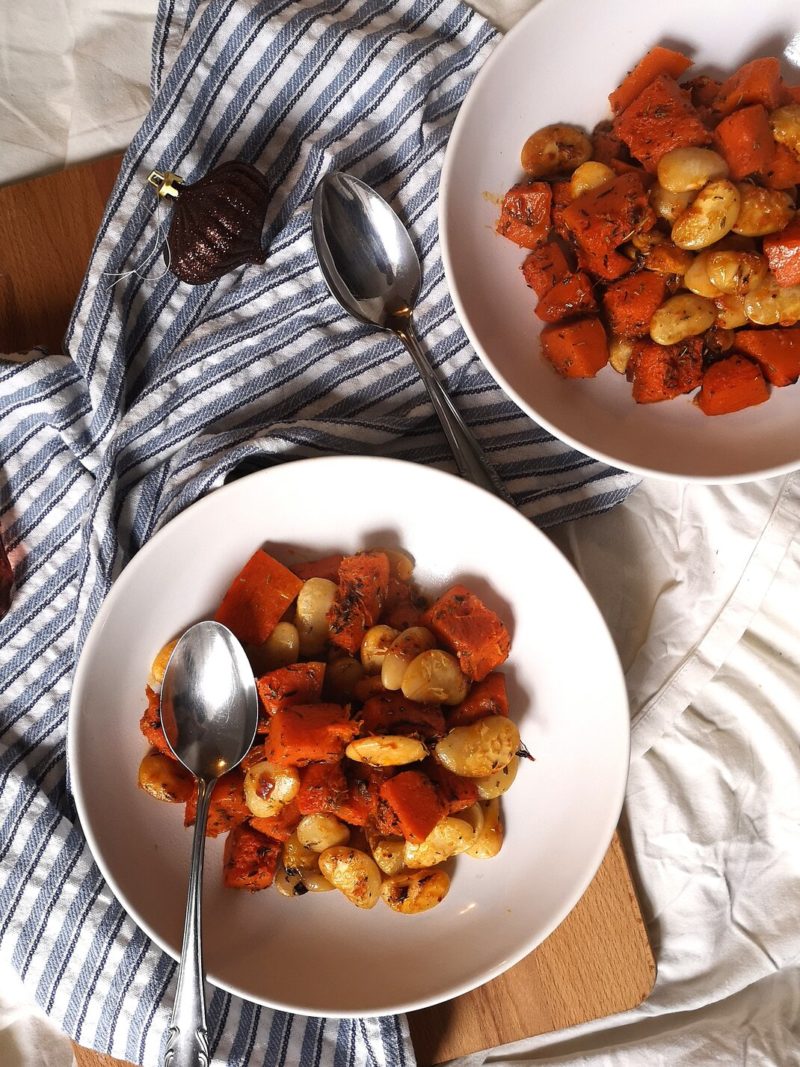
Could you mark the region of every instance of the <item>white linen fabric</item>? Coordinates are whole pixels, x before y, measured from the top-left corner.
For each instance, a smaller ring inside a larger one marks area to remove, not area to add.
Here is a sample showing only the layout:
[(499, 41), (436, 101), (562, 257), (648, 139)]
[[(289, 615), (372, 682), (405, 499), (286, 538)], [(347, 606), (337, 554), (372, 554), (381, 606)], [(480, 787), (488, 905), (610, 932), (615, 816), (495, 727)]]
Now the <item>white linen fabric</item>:
[[(461, 100), (497, 36), (486, 21), (458, 0), (216, 0), (209, 3), (163, 1), (158, 13), (152, 59), (153, 104), (124, 157), (65, 341), (67, 354), (0, 366), (0, 454), (4, 534), (16, 567), (17, 588), (11, 610), (0, 624), (0, 776), (0, 955), (14, 967), (45, 1012), (77, 1041), (137, 1063), (154, 1064), (163, 1055), (175, 978), (175, 962), (150, 943), (105, 885), (87, 849), (74, 812), (65, 765), (65, 737), (71, 672), (96, 613), (116, 576), (141, 545), (172, 516), (249, 463), (349, 452), (371, 452), (453, 468), (452, 459), (419, 377), (396, 342), (348, 317), (326, 290), (311, 244), (310, 200), (320, 176), (333, 168), (357, 173), (399, 206), (420, 252), (424, 279), (415, 323), (440, 376), (479, 438), (520, 511), (543, 526), (604, 510), (623, 500), (637, 480), (583, 456), (536, 426), (507, 399), (470, 350), (447, 294), (437, 240), (437, 197), (444, 145)], [(156, 258), (164, 239), (151, 213), (156, 195), (144, 182), (151, 169), (179, 171), (188, 184), (230, 158), (257, 164), (270, 194), (262, 240), (267, 261), (199, 287), (180, 282)], [(215, 989), (208, 1004), (209, 1040), (213, 1064), (400, 1064), (412, 1056), (405, 1019), (312, 1020), (262, 1008)]]
[[(705, 487), (648, 480), (622, 504), (605, 514), (570, 522), (550, 534), (575, 562), (606, 617), (626, 671), (634, 719), (632, 764), (623, 826), (659, 968), (655, 991), (644, 1005), (626, 1014), (476, 1055), (464, 1063), (702, 1067), (707, 1064), (789, 1067), (800, 1063), (800, 839), (800, 730), (800, 630), (795, 602), (800, 574), (798, 480), (795, 476), (737, 487)], [(115, 9), (94, 0), (53, 5), (33, 0), (24, 8), (30, 25), (5, 12), (0, 45), (0, 181), (16, 180), (49, 167), (124, 147), (144, 116), (148, 100), (149, 54), (155, 6), (152, 0), (122, 0)], [(62, 1067), (71, 1059), (67, 1040), (40, 1012), (0, 955), (0, 1062), (5, 1067)], [(473, 5), (504, 30), (533, 4), (511, 0), (481, 0)], [(142, 19), (127, 23), (125, 38), (103, 32), (116, 17), (137, 13)], [(30, 57), (33, 48), (44, 60), (36, 66), (37, 95), (30, 89)], [(127, 100), (135, 113), (126, 128), (118, 122)], [(92, 43), (90, 68), (78, 40)], [(9, 100), (17, 110), (20, 126), (10, 121)], [(69, 139), (72, 127), (85, 133), (80, 141)], [(82, 33), (69, 36), (77, 19)], [(82, 92), (91, 80), (98, 91)]]

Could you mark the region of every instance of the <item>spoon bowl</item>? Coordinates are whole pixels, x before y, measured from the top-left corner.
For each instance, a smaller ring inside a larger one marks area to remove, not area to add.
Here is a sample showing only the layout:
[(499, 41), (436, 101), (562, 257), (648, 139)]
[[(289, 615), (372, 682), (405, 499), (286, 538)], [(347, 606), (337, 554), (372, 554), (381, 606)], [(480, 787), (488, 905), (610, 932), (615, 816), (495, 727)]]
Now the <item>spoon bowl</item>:
[(416, 304), (421, 286), (421, 267), (409, 235), (388, 203), (369, 186), (350, 175), (334, 172), (323, 178), (317, 188), (312, 216), (312, 233), (322, 271), (333, 294), (346, 310), (358, 320), (382, 329), (392, 330), (395, 316), (408, 317)]
[(244, 650), (230, 630), (215, 621), (203, 621), (189, 628), (177, 643), (169, 659), (162, 684), (161, 715), (164, 734), (175, 757), (197, 778), (197, 803), (183, 940), (175, 1001), (164, 1058), (164, 1067), (193, 1067), (208, 1060), (202, 943), (202, 878), (206, 824), (210, 800), (217, 780), (240, 763), (254, 743), (258, 721), (258, 701), (254, 676)]
[(334, 171), (322, 178), (315, 190), (312, 207), (312, 237), (323, 276), (333, 296), (347, 312), (361, 322), (394, 333), (406, 347), (419, 373), (449, 444), (461, 476), (511, 503), (510, 497), (433, 371), (416, 334), (412, 318), (421, 287), (421, 265), (408, 232), (389, 204), (367, 184), (350, 174)]
[(205, 621), (192, 626), (179, 640), (169, 659), (162, 686), (161, 705), (162, 723), (167, 742), (178, 760), (195, 776), (210, 781), (231, 770), (240, 763), (253, 743), (258, 719), (257, 695), (252, 669), (242, 647), (232, 633), (220, 623)]

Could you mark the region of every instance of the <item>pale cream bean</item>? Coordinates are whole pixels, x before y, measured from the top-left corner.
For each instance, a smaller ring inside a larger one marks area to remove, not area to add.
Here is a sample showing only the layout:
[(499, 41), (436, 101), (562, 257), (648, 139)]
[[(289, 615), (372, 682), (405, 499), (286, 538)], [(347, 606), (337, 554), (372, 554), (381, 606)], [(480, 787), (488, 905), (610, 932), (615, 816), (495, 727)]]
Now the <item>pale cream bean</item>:
[(471, 823), (456, 816), (446, 816), (436, 825), (424, 841), (417, 843), (406, 841), (404, 849), (404, 865), (410, 869), (431, 867), (467, 850), (475, 842), (475, 829)]
[(397, 837), (380, 837), (368, 834), (369, 845), (374, 859), (383, 874), (392, 875), (399, 873), (404, 868), (404, 861), (405, 839)]
[(467, 808), (461, 810), (458, 814), (459, 818), (469, 823), (473, 830), (474, 835), (472, 844), (476, 839), (483, 829), (484, 821), (484, 810), (483, 806), (480, 802), (476, 802)]
[(713, 298), (720, 292), (711, 281), (708, 272), (711, 250), (705, 250), (696, 255), (692, 263), (683, 276), (683, 282), (686, 288), (697, 295), (708, 298)]
[(576, 168), (570, 179), (570, 195), (573, 200), (591, 190), (607, 184), (616, 178), (616, 173), (608, 165), (590, 159)]
[(360, 850), (343, 846), (327, 848), (319, 857), (319, 867), (324, 877), (354, 905), (363, 909), (371, 909), (380, 900), (382, 879), (380, 870), (372, 858)]
[(360, 646), (360, 658), (366, 674), (371, 675), (381, 673), (384, 658), (388, 650), (399, 634), (399, 630), (384, 624), (380, 624), (370, 627), (365, 633)]
[(265, 642), (258, 646), (255, 653), (258, 658), (258, 664), (261, 671), (265, 672), (296, 663), (300, 655), (300, 640), (298, 630), (292, 622), (283, 621), (278, 623)]
[(401, 690), (407, 699), (423, 703), (441, 703), (452, 706), (461, 703), (467, 695), (470, 685), (469, 681), (460, 670), (457, 659), (452, 655), (439, 649), (430, 649), (419, 654), (408, 666), (403, 676)]
[(175, 760), (158, 751), (150, 751), (141, 761), (138, 773), (138, 786), (159, 801), (171, 803), (186, 803), (195, 792), (195, 781), (191, 773)]
[(484, 777), (474, 780), (481, 800), (489, 800), (502, 795), (508, 790), (515, 780), (519, 766), (519, 758), (515, 755), (512, 760), (503, 768)]
[(592, 148), (591, 140), (582, 129), (566, 124), (551, 124), (540, 129), (528, 137), (523, 146), (521, 153), (521, 167), (532, 178), (551, 176), (561, 173), (570, 173), (590, 159)]
[(732, 331), (747, 324), (748, 320), (745, 310), (743, 297), (732, 294), (720, 294), (714, 298), (714, 303), (717, 310), (716, 327)]
[(767, 189), (744, 181), (737, 185), (740, 196), (740, 207), (737, 219), (732, 229), (735, 234), (750, 237), (764, 236), (782, 230), (794, 216), (794, 200), (786, 191)]
[(282, 865), (277, 872), (273, 883), (276, 889), (279, 894), (288, 897), (295, 897), (303, 895), (307, 891), (303, 885), (302, 875), (300, 871), (294, 868), (287, 871)]
[(319, 866), (319, 857), (317, 853), (301, 844), (295, 830), (282, 845), (282, 863), (287, 872), (295, 871), (318, 870)]
[(498, 854), (502, 846), (504, 838), (504, 830), (501, 815), (499, 798), (494, 798), (483, 803), (484, 819), (482, 829), (471, 846), (467, 849), (465, 854), (474, 858), (483, 859), (492, 858)]
[(717, 317), (715, 305), (710, 299), (690, 293), (680, 293), (667, 300), (653, 315), (650, 324), (650, 338), (658, 344), (666, 346), (676, 344), (687, 338), (700, 335), (713, 325)]
[(779, 286), (771, 274), (762, 286), (744, 295), (744, 310), (748, 320), (759, 325), (777, 325), (790, 326), (800, 321), (800, 285), (785, 287)]
[(348, 744), (345, 754), (349, 759), (375, 767), (403, 766), (424, 759), (428, 753), (425, 745), (418, 739), (402, 735), (375, 735), (358, 739)]
[(773, 110), (768, 116), (774, 139), (788, 148), (800, 159), (800, 104), (792, 103)]
[(412, 576), (414, 568), (414, 560), (409, 554), (399, 549), (379, 547), (370, 551), (381, 552), (386, 555), (389, 561), (391, 574), (395, 577), (402, 581), (408, 581)]
[(298, 794), (300, 783), (299, 773), (295, 768), (279, 766), (266, 761), (260, 761), (247, 769), (244, 780), (244, 798), (247, 806), (254, 816), (261, 818), (270, 818), (275, 816)]
[(157, 691), (160, 690), (167, 664), (172, 653), (179, 639), (177, 637), (164, 645), (159, 651), (152, 662), (149, 675), (148, 682), (151, 688)]
[(518, 729), (513, 721), (504, 716), (487, 716), (469, 725), (453, 728), (436, 744), (434, 752), (435, 758), (452, 773), (470, 778), (482, 778), (501, 769), (509, 764), (519, 749), (521, 743)]
[(296, 829), (297, 839), (303, 847), (317, 853), (322, 853), (327, 849), (346, 844), (350, 838), (350, 828), (333, 814), (323, 812), (305, 815), (300, 821)]
[(673, 193), (684, 193), (699, 190), (710, 181), (728, 177), (729, 167), (724, 158), (713, 150), (699, 147), (685, 147), (674, 149), (664, 154), (658, 162), (657, 171), (658, 183), (666, 190)]
[(740, 204), (740, 193), (736, 185), (727, 179), (720, 179), (710, 182), (701, 189), (687, 209), (683, 212), (673, 224), (671, 234), (674, 244), (681, 248), (689, 250), (700, 250), (713, 244), (730, 231), (737, 222)]
[(328, 613), (333, 604), (337, 594), (337, 587), (335, 583), (325, 578), (315, 577), (307, 580), (300, 589), (296, 602), (295, 622), (299, 635), (301, 655), (306, 658), (319, 655), (324, 649), (328, 641), (329, 633)]
[(381, 670), (381, 681), (385, 689), (395, 691), (401, 688), (404, 675), (409, 665), (419, 654), (435, 647), (436, 639), (433, 633), (425, 627), (415, 626), (402, 631), (395, 639), (384, 657)]
[(634, 342), (630, 340), (616, 336), (612, 336), (609, 340), (609, 362), (613, 369), (619, 373), (623, 374), (626, 372), (629, 360), (635, 348)]
[(649, 192), (648, 197), (650, 205), (658, 216), (671, 224), (688, 208), (694, 196), (692, 192), (680, 193), (674, 193), (664, 189), (659, 183), (654, 183)]
[(300, 873), (303, 886), (305, 891), (316, 893), (333, 891), (335, 888), (319, 870), (305, 870)]
[(429, 868), (420, 870), (404, 872), (389, 877), (384, 880), (381, 890), (381, 896), (384, 902), (395, 911), (404, 914), (417, 914), (429, 910), (443, 901), (449, 891), (450, 879), (444, 870), (436, 868)]
[(710, 282), (721, 292), (742, 295), (761, 286), (766, 279), (768, 268), (766, 257), (754, 252), (718, 251), (711, 250), (708, 260), (708, 274)]

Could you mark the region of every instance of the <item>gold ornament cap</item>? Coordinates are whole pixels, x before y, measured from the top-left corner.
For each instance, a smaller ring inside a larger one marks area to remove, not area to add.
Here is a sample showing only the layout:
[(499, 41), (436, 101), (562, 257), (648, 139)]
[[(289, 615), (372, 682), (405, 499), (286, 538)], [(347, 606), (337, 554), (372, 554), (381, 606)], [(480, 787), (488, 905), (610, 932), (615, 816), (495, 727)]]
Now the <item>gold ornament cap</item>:
[(170, 196), (176, 198), (179, 196), (179, 186), (183, 184), (183, 179), (178, 175), (172, 172), (168, 171), (162, 173), (154, 170), (148, 175), (147, 182), (153, 186), (160, 198)]

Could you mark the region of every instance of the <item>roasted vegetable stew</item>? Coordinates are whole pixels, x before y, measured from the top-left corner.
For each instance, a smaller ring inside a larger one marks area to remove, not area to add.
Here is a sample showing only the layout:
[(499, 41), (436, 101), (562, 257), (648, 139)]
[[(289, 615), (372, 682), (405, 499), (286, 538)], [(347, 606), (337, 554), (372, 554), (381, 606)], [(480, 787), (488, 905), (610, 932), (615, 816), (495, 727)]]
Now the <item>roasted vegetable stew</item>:
[(797, 210), (797, 186), (800, 181), (800, 87), (784, 83), (776, 57), (751, 60), (724, 81), (690, 74), (691, 60), (679, 52), (656, 45), (608, 96), (612, 115), (590, 132), (560, 122), (533, 132), (520, 149), (524, 178), (506, 191), (496, 231), (527, 251), (521, 274), (538, 299), (534, 312), (542, 320), (541, 353), (563, 378), (593, 378), (608, 365), (628, 380), (636, 403), (657, 403), (691, 393), (698, 409), (706, 415), (724, 415), (767, 401), (772, 389), (794, 384), (800, 376), (800, 220)]
[[(520, 761), (529, 758), (510, 713), (505, 677), (499, 669), (510, 652), (507, 626), (472, 591), (457, 583), (429, 604), (414, 583), (412, 558), (400, 550), (379, 549), (287, 566), (259, 548), (235, 577), (214, 616), (242, 641), (253, 666), (260, 701), (258, 738), (241, 766), (221, 778), (214, 789), (206, 834), (226, 834), (223, 880), (230, 889), (259, 890), (273, 886), (287, 898), (336, 889), (358, 908), (371, 908), (381, 900), (401, 915), (424, 912), (441, 902), (450, 888), (450, 874), (443, 864), (457, 854), (481, 860), (496, 856), (504, 839), (499, 799), (514, 781)], [(161, 728), (159, 690), (176, 637), (155, 656), (146, 688), (147, 707), (139, 725), (151, 748), (140, 763), (138, 785), (158, 800), (185, 806), (185, 825), (195, 822), (197, 793), (193, 777), (174, 759)]]

